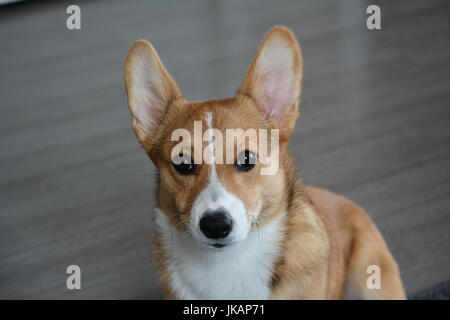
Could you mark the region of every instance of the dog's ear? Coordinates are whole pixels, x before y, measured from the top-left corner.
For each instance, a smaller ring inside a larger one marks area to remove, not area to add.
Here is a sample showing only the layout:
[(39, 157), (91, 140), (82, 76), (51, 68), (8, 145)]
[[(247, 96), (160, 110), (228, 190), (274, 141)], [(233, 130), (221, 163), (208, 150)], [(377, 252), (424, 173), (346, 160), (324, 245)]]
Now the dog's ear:
[(140, 144), (144, 148), (150, 144), (155, 133), (166, 110), (170, 103), (182, 97), (181, 93), (176, 84), (163, 65), (154, 47), (148, 41), (140, 40), (134, 43), (131, 48), (125, 63), (125, 84), (128, 97), (128, 103), (131, 113), (133, 128)]
[(294, 35), (290, 30), (284, 27), (279, 26), (270, 30), (263, 39), (259, 47), (256, 55), (248, 71), (245, 79), (238, 93), (252, 97), (258, 107), (267, 119), (268, 118), (274, 127), (280, 129), (280, 136), (287, 140), (294, 128), (299, 114), (299, 102), (300, 98), (303, 67), (301, 51)]

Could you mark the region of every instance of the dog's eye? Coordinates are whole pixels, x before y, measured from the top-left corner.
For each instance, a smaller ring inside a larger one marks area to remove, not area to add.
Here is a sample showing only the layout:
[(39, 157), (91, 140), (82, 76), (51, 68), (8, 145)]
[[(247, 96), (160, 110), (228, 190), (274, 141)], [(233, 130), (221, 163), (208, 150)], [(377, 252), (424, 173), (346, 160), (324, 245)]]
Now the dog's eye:
[(193, 174), (195, 169), (195, 165), (192, 162), (191, 157), (187, 155), (182, 154), (178, 156), (179, 157), (175, 159), (174, 158), (172, 163), (177, 172), (183, 175), (186, 175)]
[(255, 153), (247, 150), (245, 150), (239, 154), (237, 159), (236, 166), (239, 171), (245, 171), (245, 172), (249, 171), (256, 165), (257, 161), (257, 157)]

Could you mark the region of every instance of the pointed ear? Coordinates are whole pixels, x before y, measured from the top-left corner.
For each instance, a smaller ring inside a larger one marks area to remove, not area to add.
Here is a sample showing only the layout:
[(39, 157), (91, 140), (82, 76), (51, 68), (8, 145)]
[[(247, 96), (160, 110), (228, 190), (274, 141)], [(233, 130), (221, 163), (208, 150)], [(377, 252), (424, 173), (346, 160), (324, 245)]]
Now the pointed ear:
[(128, 97), (128, 104), (130, 108), (133, 128), (138, 140), (142, 147), (150, 144), (166, 110), (170, 103), (182, 97), (181, 93), (175, 82), (166, 70), (153, 46), (148, 41), (140, 40), (134, 43), (131, 48), (125, 63), (125, 84)]
[(292, 31), (284, 27), (279, 26), (270, 30), (266, 35), (262, 41), (255, 57), (248, 71), (245, 79), (238, 93), (252, 97), (257, 106), (266, 118), (269, 119), (274, 127), (280, 129), (280, 136), (287, 140), (294, 128), (299, 114), (299, 104), (303, 69), (302, 56), (298, 43)]

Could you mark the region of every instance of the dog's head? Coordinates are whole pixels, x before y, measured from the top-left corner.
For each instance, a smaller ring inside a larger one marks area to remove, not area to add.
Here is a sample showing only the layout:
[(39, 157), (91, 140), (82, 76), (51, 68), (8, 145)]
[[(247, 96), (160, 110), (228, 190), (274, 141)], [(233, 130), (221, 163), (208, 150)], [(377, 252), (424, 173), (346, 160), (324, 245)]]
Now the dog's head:
[(302, 60), (300, 49), (293, 33), (285, 27), (276, 27), (268, 32), (264, 38), (241, 86), (235, 97), (229, 99), (193, 102), (184, 99), (180, 90), (163, 65), (157, 53), (151, 44), (141, 40), (134, 43), (126, 60), (125, 81), (133, 127), (139, 142), (159, 170), (158, 203), (171, 224), (179, 230), (188, 232), (203, 245), (219, 248), (244, 240), (254, 226), (265, 223), (273, 215), (285, 210), (286, 188), (285, 146), (293, 130), (299, 114), (299, 103), (301, 90)]

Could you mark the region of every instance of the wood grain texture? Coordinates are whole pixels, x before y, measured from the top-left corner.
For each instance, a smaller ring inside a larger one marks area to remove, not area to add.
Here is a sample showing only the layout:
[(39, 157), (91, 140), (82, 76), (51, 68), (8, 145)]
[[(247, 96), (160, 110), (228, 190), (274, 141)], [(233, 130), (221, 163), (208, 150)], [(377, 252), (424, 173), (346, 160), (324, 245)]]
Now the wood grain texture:
[[(370, 31), (365, 27), (367, 1), (272, 1), (266, 0), (238, 1), (162, 1), (78, 1), (82, 11), (82, 31), (68, 31), (65, 26), (67, 1), (59, 1), (17, 4), (0, 8), (0, 298), (109, 298), (161, 298), (161, 293), (151, 261), (150, 238), (152, 233), (153, 181), (154, 168), (138, 146), (131, 128), (123, 84), (123, 63), (132, 42), (143, 37), (154, 44), (167, 67), (189, 99), (204, 99), (231, 96), (240, 83), (262, 36), (273, 25), (283, 24), (292, 28), (300, 39), (305, 63), (304, 90), (301, 115), (291, 147), (302, 166), (301, 174), (307, 182), (348, 196), (366, 209), (377, 223), (400, 265), (407, 292), (411, 293), (450, 279), (450, 116), (449, 1), (377, 1), (382, 11), (382, 30)], [(69, 291), (66, 287), (66, 266), (78, 264), (82, 270), (82, 291)]]

